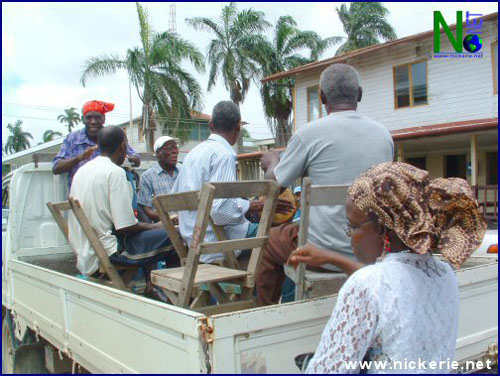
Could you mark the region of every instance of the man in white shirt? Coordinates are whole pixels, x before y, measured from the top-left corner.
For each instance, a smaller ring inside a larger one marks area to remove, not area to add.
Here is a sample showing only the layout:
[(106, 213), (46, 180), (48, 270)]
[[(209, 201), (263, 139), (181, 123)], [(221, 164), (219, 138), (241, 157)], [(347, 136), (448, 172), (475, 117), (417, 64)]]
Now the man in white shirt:
[[(214, 107), (209, 125), (211, 133), (208, 139), (195, 147), (184, 159), (182, 168), (172, 189), (172, 193), (200, 190), (204, 182), (232, 182), (237, 180), (236, 169), (236, 161), (237, 155), (232, 147), (237, 141), (239, 137), (241, 124), (241, 116), (238, 106), (229, 101), (221, 101)], [(228, 239), (248, 238), (256, 236), (257, 224), (251, 222), (246, 218), (262, 211), (264, 201), (250, 201), (243, 198), (215, 200), (211, 212), (211, 216), (215, 224), (222, 226)], [(180, 211), (179, 215), (180, 233), (189, 246), (192, 240), (192, 235), (196, 220), (196, 211)], [(225, 258), (222, 253), (201, 255), (200, 262), (209, 263)], [(216, 235), (209, 226), (206, 231), (205, 242), (217, 241)], [(292, 207), (290, 203), (280, 201), (277, 211), (286, 212)]]
[[(108, 255), (113, 263), (139, 265), (144, 267), (145, 275), (149, 290), (153, 289), (150, 280), (150, 272), (155, 262), (161, 260), (166, 260), (170, 263), (177, 264), (178, 260), (174, 251), (163, 253), (157, 250), (171, 244), (167, 234), (161, 223), (153, 224), (139, 222), (135, 216), (132, 206), (133, 193), (131, 185), (127, 182), (125, 171), (119, 166), (124, 162), (127, 152), (127, 146), (125, 134), (121, 128), (113, 126), (109, 126), (100, 130), (98, 136), (98, 144), (101, 154), (81, 167), (74, 176), (70, 192), (70, 197), (78, 199), (92, 227), (95, 231)], [(69, 228), (69, 239), (70, 243), (77, 253), (77, 267), (82, 274), (91, 275), (97, 271), (99, 266), (99, 261), (89, 241), (74, 215), (70, 215), (68, 224)]]

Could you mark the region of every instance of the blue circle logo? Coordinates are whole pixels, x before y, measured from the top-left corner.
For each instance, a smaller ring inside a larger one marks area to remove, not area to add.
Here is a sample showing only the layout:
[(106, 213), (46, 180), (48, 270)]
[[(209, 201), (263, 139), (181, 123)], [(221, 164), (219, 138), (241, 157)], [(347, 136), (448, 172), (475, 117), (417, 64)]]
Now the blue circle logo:
[(476, 53), (481, 49), (482, 45), (482, 41), (481, 37), (475, 34), (470, 34), (465, 37), (463, 43), (464, 48), (469, 52), (474, 53)]

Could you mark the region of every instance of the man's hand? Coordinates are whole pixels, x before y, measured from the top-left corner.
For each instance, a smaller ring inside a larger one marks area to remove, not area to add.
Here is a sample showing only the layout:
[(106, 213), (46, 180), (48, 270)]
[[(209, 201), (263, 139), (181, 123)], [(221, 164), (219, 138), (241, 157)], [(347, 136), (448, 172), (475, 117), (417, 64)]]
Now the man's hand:
[(332, 256), (332, 251), (325, 250), (315, 246), (309, 243), (306, 244), (306, 245), (293, 251), (290, 255), (288, 259), (287, 264), (291, 265), (296, 269), (299, 263), (304, 263), (308, 266), (316, 267), (320, 267), (322, 265), (330, 263)]
[[(277, 201), (276, 212), (282, 214), (287, 214), (295, 209), (292, 203), (286, 200), (282, 199), (278, 199)], [(264, 206), (265, 200), (266, 199), (260, 199), (258, 200), (250, 201), (250, 206), (247, 212), (247, 215), (258, 214), (262, 212)]]
[(139, 167), (141, 162), (140, 157), (136, 155), (133, 155), (127, 154), (126, 159), (130, 162), (133, 167)]
[(295, 210), (295, 208), (293, 204), (290, 201), (283, 199), (278, 198), (277, 203), (276, 209), (276, 213), (285, 214), (287, 214)]
[(264, 205), (264, 201), (263, 199), (259, 199), (259, 200), (250, 201), (250, 205), (248, 210), (246, 214), (246, 216), (251, 216), (255, 214), (259, 214), (262, 212)]
[(164, 224), (160, 221), (158, 222), (157, 222), (150, 224), (152, 229), (155, 229), (164, 228), (163, 225)]
[(89, 159), (92, 155), (98, 148), (98, 146), (92, 146), (88, 148), (85, 151), (79, 155), (78, 158), (80, 162), (85, 160)]
[(274, 171), (274, 167), (278, 164), (280, 159), (279, 152), (276, 150), (268, 150), (262, 154), (262, 156), (260, 160), (261, 168), (262, 168), (264, 172), (266, 172), (270, 169)]

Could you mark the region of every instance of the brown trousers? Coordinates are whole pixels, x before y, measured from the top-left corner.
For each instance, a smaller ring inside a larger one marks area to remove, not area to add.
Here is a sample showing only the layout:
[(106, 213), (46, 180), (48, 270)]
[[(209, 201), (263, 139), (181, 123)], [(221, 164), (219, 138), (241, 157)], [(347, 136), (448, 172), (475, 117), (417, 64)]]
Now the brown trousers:
[(282, 292), (282, 285), (285, 278), (284, 265), (288, 259), (289, 255), (297, 248), (298, 240), (299, 224), (287, 223), (277, 227), (271, 228), (267, 245), (263, 248), (263, 252), (260, 265), (256, 277), (256, 281), (257, 293), (259, 305), (269, 305), (278, 303)]

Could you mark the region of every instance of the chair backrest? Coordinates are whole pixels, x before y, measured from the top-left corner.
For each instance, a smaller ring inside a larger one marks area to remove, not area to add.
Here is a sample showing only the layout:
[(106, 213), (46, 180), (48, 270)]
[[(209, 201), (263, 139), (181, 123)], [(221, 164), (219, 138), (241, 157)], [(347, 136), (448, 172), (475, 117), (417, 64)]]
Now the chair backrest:
[[(220, 248), (225, 252), (241, 249), (253, 249), (247, 269), (247, 272), (254, 276), (261, 259), (262, 248), (268, 240), (268, 236), (276, 206), (279, 193), (279, 187), (276, 182), (268, 180), (269, 181), (246, 181), (230, 183), (210, 183), (215, 189), (214, 195), (213, 199), (248, 197), (257, 196), (266, 198), (259, 223), (257, 233), (255, 238), (233, 240), (221, 241), (214, 243), (204, 244), (200, 244), (200, 251), (211, 249), (215, 251)], [(215, 244), (219, 245), (218, 249)]]
[(158, 213), (168, 235), (180, 260), (182, 265), (184, 265), (186, 261), (188, 250), (175, 226), (171, 216), (170, 216), (169, 212), (176, 212), (186, 210), (197, 210), (199, 202), (199, 191), (190, 191), (181, 193), (158, 195), (154, 197), (152, 201), (155, 208)]
[[(311, 206), (315, 206), (326, 205), (330, 206), (339, 205), (345, 205), (345, 201), (347, 196), (347, 191), (348, 185), (317, 185), (313, 186), (310, 178), (306, 176), (303, 180), (301, 196), (301, 214), (299, 232), (298, 246), (301, 247), (307, 243), (309, 227), (310, 213)], [(304, 298), (305, 278), (305, 264), (301, 263), (298, 267), (296, 285), (296, 300), (300, 300)]]
[[(177, 229), (169, 212), (176, 212), (185, 210), (192, 211), (198, 209), (200, 191), (181, 192), (183, 193), (158, 195), (153, 198), (153, 203), (159, 215), (180, 260), (182, 265), (185, 265), (188, 251)], [(209, 216), (209, 223), (215, 233), (218, 240), (222, 241), (227, 239), (223, 229), (219, 226), (215, 225)], [(239, 264), (233, 254), (225, 254), (227, 263), (232, 268), (238, 268)]]
[(48, 202), (47, 205), (48, 208), (61, 231), (69, 242), (68, 230), (68, 226), (67, 219), (63, 216), (62, 212), (67, 210), (71, 210), (71, 205), (70, 207), (69, 201), (64, 201), (62, 202), (54, 203)]
[[(266, 244), (279, 193), (279, 187), (275, 181), (244, 181), (240, 182), (205, 183), (200, 192), (189, 192), (178, 194), (157, 196), (152, 200), (169, 235), (173, 235), (172, 241), (177, 250), (176, 242), (181, 238), (173, 229), (173, 224), (169, 218), (168, 211), (197, 210), (197, 215), (191, 245), (188, 253), (185, 247), (179, 247), (182, 253), (187, 252), (185, 268), (178, 302), (178, 306), (186, 306), (189, 301), (200, 257), (203, 254), (218, 253), (222, 252), (227, 256), (229, 267), (234, 267), (229, 260), (234, 258), (233, 251), (241, 249), (252, 249), (247, 269), (248, 276), (242, 285), (248, 289), (253, 289), (255, 277), (261, 258), (262, 247)], [(265, 196), (265, 201), (257, 233), (255, 238), (227, 240), (222, 229), (215, 226), (211, 220), (210, 215), (214, 200), (246, 197)], [(208, 224), (213, 227), (218, 239), (216, 242), (205, 242), (205, 236)]]
[(74, 215), (82, 228), (84, 233), (88, 239), (98, 258), (102, 267), (108, 276), (113, 286), (124, 291), (130, 291), (112, 264), (94, 229), (92, 227), (78, 200), (70, 197), (68, 200)]
[(78, 200), (70, 198), (66, 202), (52, 203), (48, 202), (47, 205), (57, 224), (68, 241), (69, 242), (68, 220), (62, 215), (62, 211), (71, 210), (80, 224), (84, 232), (96, 254), (100, 262), (100, 264), (110, 280), (112, 286), (122, 290), (129, 291), (129, 290), (115, 268), (111, 263), (95, 231), (91, 226)]

